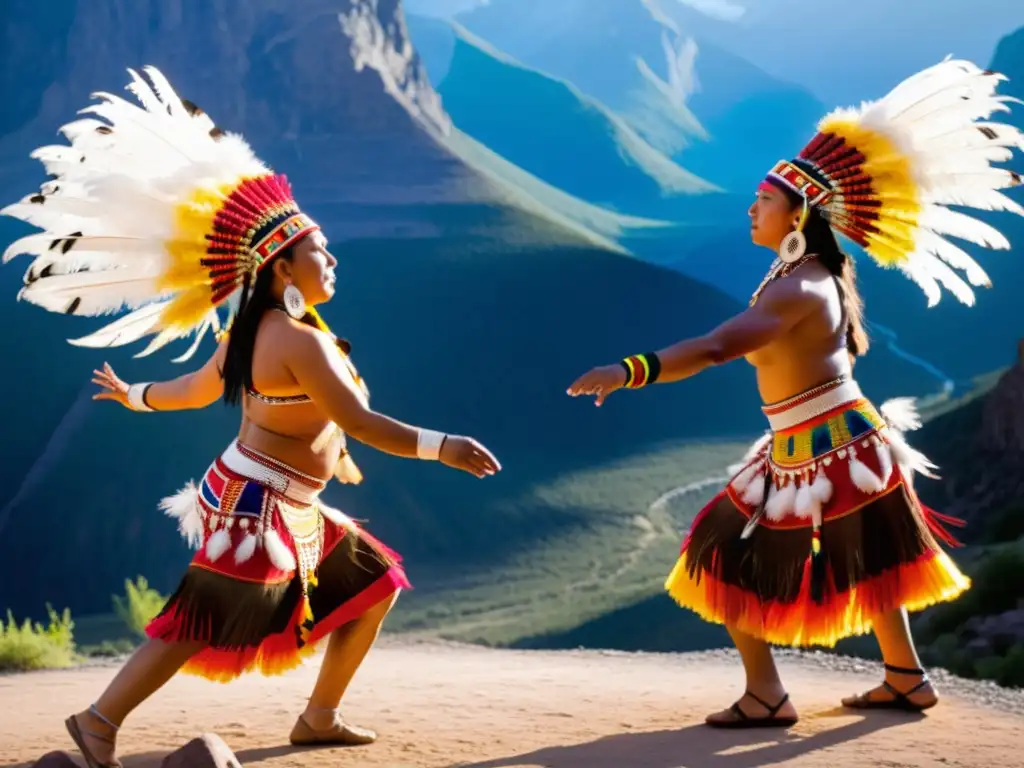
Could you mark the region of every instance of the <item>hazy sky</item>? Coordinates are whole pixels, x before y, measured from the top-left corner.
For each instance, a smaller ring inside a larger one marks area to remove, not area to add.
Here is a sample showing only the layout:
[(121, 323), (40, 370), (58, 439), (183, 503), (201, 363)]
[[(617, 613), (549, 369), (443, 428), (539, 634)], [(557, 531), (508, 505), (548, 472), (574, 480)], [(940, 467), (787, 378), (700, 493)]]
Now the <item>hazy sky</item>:
[[(408, 12), (423, 15), (442, 17), (449, 17), (466, 10), (482, 5), (486, 5), (490, 0), (405, 0), (404, 5)], [(738, 19), (745, 11), (746, 0), (676, 0), (681, 3), (703, 12), (710, 16), (727, 20)], [(623, 0), (623, 2), (631, 2), (640, 0)]]

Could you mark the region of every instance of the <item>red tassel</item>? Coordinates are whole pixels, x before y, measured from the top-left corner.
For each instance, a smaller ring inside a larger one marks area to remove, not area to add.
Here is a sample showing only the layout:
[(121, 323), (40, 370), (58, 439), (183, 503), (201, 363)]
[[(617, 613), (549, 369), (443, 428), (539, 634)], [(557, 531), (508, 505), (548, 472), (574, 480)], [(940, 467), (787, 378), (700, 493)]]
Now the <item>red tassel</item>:
[(962, 547), (963, 543), (958, 540), (948, 531), (942, 526), (944, 524), (960, 528), (966, 528), (966, 522), (962, 519), (940, 513), (922, 504), (921, 506), (926, 523), (930, 531), (937, 537), (950, 546), (957, 547)]

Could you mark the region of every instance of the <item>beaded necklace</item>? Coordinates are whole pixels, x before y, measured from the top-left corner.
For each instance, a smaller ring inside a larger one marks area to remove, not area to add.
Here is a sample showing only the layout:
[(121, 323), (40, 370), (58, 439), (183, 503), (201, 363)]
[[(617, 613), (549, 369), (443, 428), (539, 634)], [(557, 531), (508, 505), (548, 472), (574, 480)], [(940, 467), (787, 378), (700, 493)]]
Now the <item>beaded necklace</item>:
[(817, 254), (806, 254), (794, 262), (788, 263), (784, 262), (778, 257), (774, 260), (769, 270), (753, 294), (749, 302), (750, 307), (754, 306), (762, 293), (771, 282), (786, 276), (805, 263), (817, 257)]

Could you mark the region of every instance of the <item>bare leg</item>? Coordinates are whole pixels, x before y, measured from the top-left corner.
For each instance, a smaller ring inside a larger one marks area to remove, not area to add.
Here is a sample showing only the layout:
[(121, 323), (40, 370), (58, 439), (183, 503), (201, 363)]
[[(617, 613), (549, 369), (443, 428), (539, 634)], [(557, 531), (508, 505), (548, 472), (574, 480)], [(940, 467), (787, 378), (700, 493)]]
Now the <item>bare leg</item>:
[[(729, 633), (742, 659), (746, 680), (746, 693), (736, 702), (751, 721), (770, 716), (771, 712), (759, 699), (773, 707), (784, 698), (786, 694), (768, 644), (728, 626)], [(723, 711), (707, 716), (706, 721), (710, 724), (732, 723), (743, 719), (729, 708)], [(772, 716), (776, 718), (797, 718), (797, 713), (793, 703), (787, 700)]]
[[(168, 643), (158, 640), (148, 640), (132, 654), (93, 706), (100, 716), (87, 709), (74, 716), (79, 725), (87, 748), (100, 763), (113, 764), (115, 749), (114, 740), (117, 728), (134, 709), (166, 683), (191, 657), (203, 648), (203, 643)], [(86, 730), (110, 740), (90, 735)]]
[(334, 631), (330, 637), (317, 680), (306, 707), (292, 733), (292, 743), (307, 743), (327, 740), (348, 743), (369, 743), (377, 738), (373, 731), (344, 724), (337, 713), (340, 703), (352, 679), (379, 635), (384, 620), (398, 598), (397, 590), (392, 596), (376, 605), (359, 618)]
[[(874, 618), (874, 632), (885, 663), (890, 666), (906, 670), (922, 670), (921, 663), (911, 636), (907, 612), (901, 608)], [(902, 673), (886, 669), (885, 681), (896, 691), (906, 693), (924, 681), (924, 674)], [(847, 697), (841, 701), (845, 706), (855, 706), (859, 704), (892, 701), (898, 697), (883, 684), (859, 696)], [(911, 703), (922, 707), (933, 706), (939, 699), (930, 683), (925, 681), (923, 685), (907, 696)]]

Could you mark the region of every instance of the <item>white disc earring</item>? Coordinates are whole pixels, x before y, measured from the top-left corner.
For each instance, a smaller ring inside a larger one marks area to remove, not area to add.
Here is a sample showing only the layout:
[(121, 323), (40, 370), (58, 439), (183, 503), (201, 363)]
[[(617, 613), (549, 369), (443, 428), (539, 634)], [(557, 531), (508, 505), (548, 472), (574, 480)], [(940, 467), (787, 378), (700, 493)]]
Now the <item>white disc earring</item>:
[(298, 288), (293, 284), (289, 283), (285, 288), (283, 294), (283, 300), (287, 314), (298, 321), (306, 315), (306, 305), (304, 296)]
[(788, 264), (793, 263), (800, 259), (804, 254), (806, 250), (806, 239), (804, 235), (801, 231), (792, 231), (783, 238), (779, 248), (779, 256), (782, 261)]

